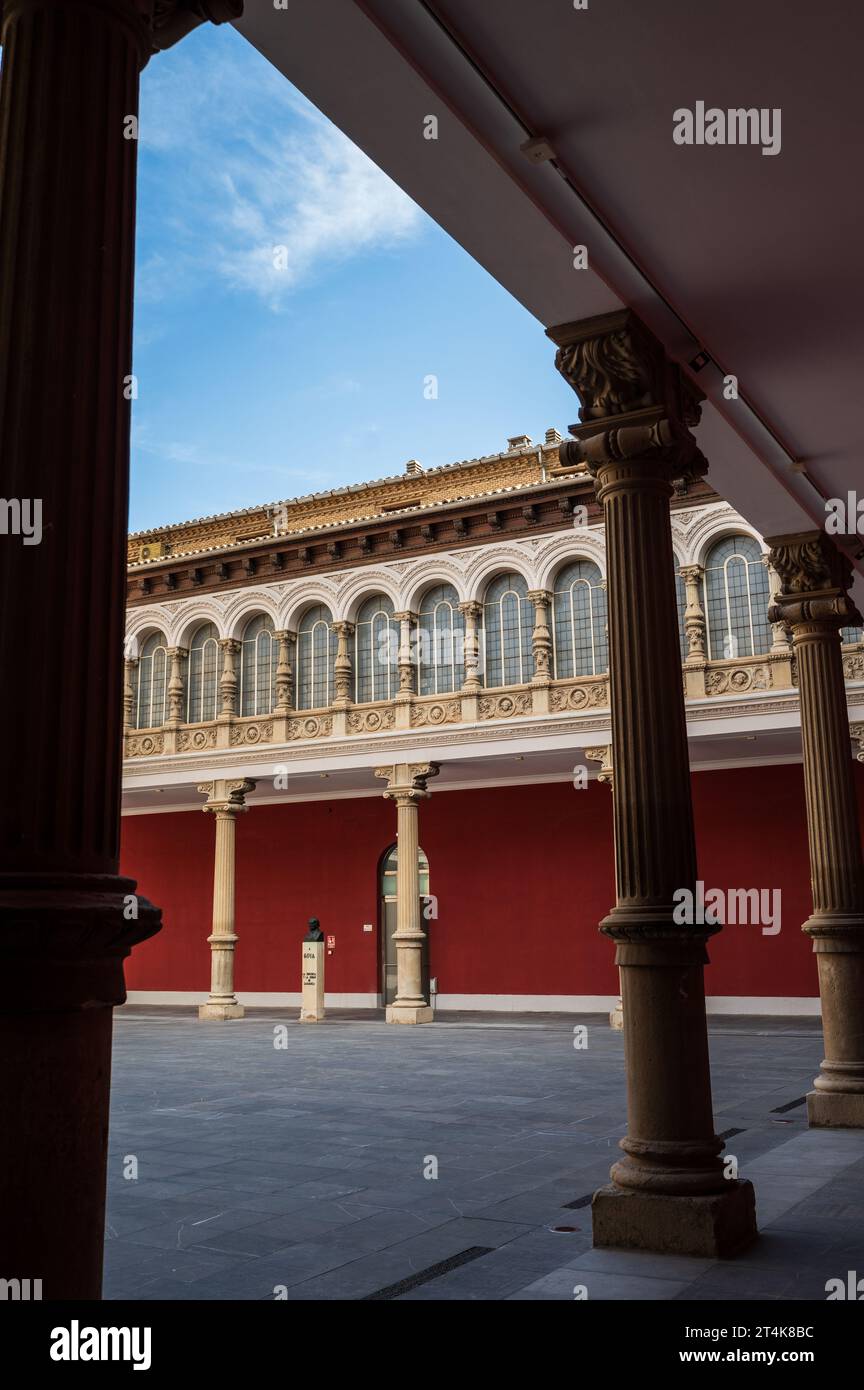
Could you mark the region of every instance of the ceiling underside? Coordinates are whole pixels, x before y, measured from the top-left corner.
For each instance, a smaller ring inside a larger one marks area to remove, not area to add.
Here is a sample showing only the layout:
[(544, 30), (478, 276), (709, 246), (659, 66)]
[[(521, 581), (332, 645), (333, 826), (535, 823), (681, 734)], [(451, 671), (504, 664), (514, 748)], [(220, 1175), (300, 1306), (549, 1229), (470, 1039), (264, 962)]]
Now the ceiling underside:
[[(271, 0), (248, 0), (239, 30), (546, 327), (629, 305), (684, 365), (702, 348), (713, 359), (697, 377), (708, 398), (698, 432), (714, 486), (765, 536), (823, 525), (825, 497), (843, 496), (860, 482), (864, 425), (858, 399), (861, 281), (858, 253), (864, 218), (860, 157), (859, 55), (864, 34), (864, 7), (841, 0), (713, 0), (591, 0), (584, 11), (565, 0), (320, 0), (276, 9)], [(680, 146), (673, 141), (673, 111), (699, 103), (722, 109), (780, 109), (781, 149), (773, 157), (750, 145)], [(546, 137), (558, 163), (531, 164), (518, 148), (530, 136)], [(587, 245), (590, 269), (573, 270), (572, 246)], [(741, 400), (723, 399), (725, 374), (738, 377)], [(424, 119), (438, 116), (438, 140), (423, 139)], [(861, 573), (860, 538), (848, 546)]]

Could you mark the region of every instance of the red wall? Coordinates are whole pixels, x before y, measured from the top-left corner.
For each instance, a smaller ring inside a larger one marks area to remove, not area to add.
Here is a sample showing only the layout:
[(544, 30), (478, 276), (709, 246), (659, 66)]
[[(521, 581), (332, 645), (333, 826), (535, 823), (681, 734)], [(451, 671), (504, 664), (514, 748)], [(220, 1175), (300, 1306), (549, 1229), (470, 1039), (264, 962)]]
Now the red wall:
[[(597, 932), (597, 922), (613, 903), (611, 796), (596, 781), (580, 792), (567, 783), (435, 794), (420, 806), (420, 841), (430, 861), (430, 890), (438, 898), (438, 919), (429, 922), (431, 969), (443, 994), (616, 994), (613, 945)], [(338, 946), (327, 962), (327, 991), (373, 993), (378, 989), (377, 875), (380, 857), (395, 838), (395, 808), (381, 797), (252, 807), (237, 823), (237, 990), (293, 993), (299, 990), (299, 945), (308, 916), (317, 915)], [(766, 937), (757, 925), (728, 926), (709, 943), (708, 993), (719, 995), (813, 996), (818, 993), (812, 949), (799, 927), (810, 911), (809, 869), (801, 766), (779, 766), (695, 774), (693, 781), (700, 875), (708, 888), (782, 888), (782, 932)], [(123, 818), (122, 871), (137, 879), (141, 893), (162, 907), (165, 925), (160, 935), (136, 948), (126, 968), (130, 990), (204, 990), (208, 984), (214, 826), (211, 816), (196, 812)], [(373, 934), (361, 931), (364, 921), (376, 925)]]

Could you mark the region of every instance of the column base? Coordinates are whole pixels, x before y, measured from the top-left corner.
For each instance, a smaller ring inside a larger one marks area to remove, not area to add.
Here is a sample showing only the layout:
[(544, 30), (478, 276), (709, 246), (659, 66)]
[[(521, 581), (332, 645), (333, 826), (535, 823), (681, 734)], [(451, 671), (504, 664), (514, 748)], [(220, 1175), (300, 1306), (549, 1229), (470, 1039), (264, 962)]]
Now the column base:
[(306, 1015), (301, 1014), (299, 1018), (298, 1022), (302, 1024), (313, 1024), (325, 1021), (325, 1015), (306, 1014)]
[(220, 1020), (238, 1019), (244, 1017), (245, 1013), (244, 1007), (238, 1004), (225, 1004), (209, 1002), (198, 1006), (198, 1014), (199, 1020), (211, 1019)]
[(834, 1092), (813, 1090), (807, 1094), (807, 1107), (808, 1123), (810, 1127), (843, 1128), (864, 1129), (864, 1094), (851, 1092)]
[(419, 1006), (394, 1004), (386, 1007), (385, 1021), (389, 1023), (402, 1024), (419, 1024), (433, 1021), (434, 1015), (433, 1009), (427, 1005)]
[(625, 1190), (611, 1183), (595, 1192), (592, 1203), (593, 1246), (647, 1250), (663, 1253), (720, 1258), (733, 1256), (753, 1243), (757, 1237), (754, 1190), (750, 1181), (730, 1181), (726, 1192), (701, 1196), (680, 1196), (658, 1195)]

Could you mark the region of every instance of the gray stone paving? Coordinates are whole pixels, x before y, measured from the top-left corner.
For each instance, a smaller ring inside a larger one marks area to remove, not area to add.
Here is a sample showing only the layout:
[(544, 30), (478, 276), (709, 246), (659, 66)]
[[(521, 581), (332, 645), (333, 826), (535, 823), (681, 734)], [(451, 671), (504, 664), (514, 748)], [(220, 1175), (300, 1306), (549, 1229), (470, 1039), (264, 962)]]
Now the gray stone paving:
[[(825, 1281), (864, 1268), (864, 1133), (807, 1130), (805, 1106), (771, 1113), (806, 1093), (822, 1056), (821, 1034), (813, 1020), (714, 1019), (710, 1030), (717, 1129), (741, 1129), (726, 1145), (755, 1185), (762, 1240), (744, 1256), (725, 1262), (592, 1249), (589, 1207), (567, 1207), (607, 1180), (626, 1115), (621, 1038), (600, 1016), (450, 1015), (418, 1028), (387, 1027), (376, 1014), (336, 1014), (319, 1026), (298, 1026), (295, 1014), (260, 1010), (231, 1023), (199, 1022), (191, 1010), (125, 1008), (116, 1014), (104, 1296), (110, 1299), (272, 1299), (283, 1289), (291, 1300), (390, 1298), (415, 1300), (572, 1300), (578, 1285), (593, 1299), (825, 1299)], [(588, 1025), (588, 1049), (573, 1049), (573, 1027)], [(138, 1161), (138, 1179), (124, 1178), (130, 1156)], [(430, 1157), (438, 1160), (438, 1178), (423, 1177)], [(285, 1025), (286, 1048), (273, 1047), (278, 1026)]]

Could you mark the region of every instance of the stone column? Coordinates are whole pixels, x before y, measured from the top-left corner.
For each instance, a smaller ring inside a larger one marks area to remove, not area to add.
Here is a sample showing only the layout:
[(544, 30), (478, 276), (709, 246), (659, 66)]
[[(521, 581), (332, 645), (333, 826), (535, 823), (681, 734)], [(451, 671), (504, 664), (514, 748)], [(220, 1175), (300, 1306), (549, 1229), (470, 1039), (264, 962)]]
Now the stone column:
[(400, 636), (398, 656), (398, 666), (399, 686), (395, 699), (395, 727), (406, 729), (411, 727), (413, 702), (417, 693), (416, 661), (413, 643), (417, 627), (418, 615), (410, 610), (394, 614), (400, 625)]
[(167, 648), (167, 654), (170, 662), (167, 686), (167, 715), (166, 726), (170, 728), (178, 728), (186, 719), (184, 682), (182, 664), (188, 659), (188, 649), (177, 647)]
[(398, 658), (399, 690), (396, 698), (402, 701), (410, 701), (416, 693), (416, 669), (412, 646), (412, 638), (417, 622), (417, 614), (409, 610), (393, 614), (400, 624), (400, 640)]
[(481, 603), (476, 601), (459, 603), (459, 610), (465, 621), (464, 644), (464, 679), (461, 691), (468, 694), (479, 694), (483, 689), (483, 682), (479, 674), (480, 658), (480, 643), (478, 625), (482, 617), (483, 608)]
[(355, 628), (353, 623), (342, 621), (332, 623), (337, 636), (338, 642), (334, 666), (335, 697), (333, 701), (334, 708), (346, 708), (352, 704), (354, 699), (353, 684), (353, 674), (349, 643), (354, 634)]
[(123, 729), (125, 734), (135, 726), (135, 682), (138, 663), (138, 658), (127, 658), (124, 663), (123, 719)]
[(687, 650), (684, 666), (685, 693), (688, 698), (703, 698), (706, 694), (705, 673), (707, 661), (705, 615), (701, 600), (700, 588), (704, 570), (700, 565), (682, 566), (679, 571), (685, 585), (686, 599), (684, 622)]
[(533, 660), (535, 671), (531, 683), (543, 686), (548, 685), (552, 677), (552, 635), (548, 624), (549, 606), (553, 596), (548, 590), (535, 590), (529, 592), (527, 596), (534, 604), (535, 612), (535, 619), (532, 637)]
[(241, 643), (234, 639), (219, 639), (218, 645), (222, 654), (222, 672), (219, 679), (220, 697), (219, 719), (231, 720), (237, 713), (237, 701), (238, 679), (236, 670), (235, 657), (241, 652)]
[(425, 783), (439, 773), (439, 767), (435, 762), (378, 767), (374, 776), (386, 779), (389, 787), (383, 795), (397, 804), (397, 929), (394, 935), (397, 951), (397, 995), (393, 1004), (386, 1008), (387, 1023), (416, 1024), (432, 1021), (433, 1013), (423, 988), (422, 971), (422, 953), (425, 937), (421, 924), (418, 855), (419, 846), (418, 803), (429, 795)]
[(274, 636), (278, 643), (278, 660), (275, 679), (276, 687), (276, 702), (274, 713), (281, 715), (289, 714), (292, 707), (293, 663), (292, 650), (296, 643), (297, 633), (289, 630), (275, 631)]
[[(598, 783), (607, 786), (612, 793), (613, 783), (612, 749), (611, 745), (607, 745), (584, 749), (587, 761), (601, 764), (597, 776)], [(623, 1030), (624, 1025), (623, 1010), (623, 1000), (620, 994), (609, 1016), (609, 1026), (616, 1030)], [(620, 971), (619, 973), (619, 988), (620, 986)]]
[(534, 713), (547, 713), (549, 708), (549, 687), (553, 676), (552, 661), (553, 643), (548, 621), (550, 604), (552, 600), (552, 594), (546, 590), (532, 590), (527, 595), (534, 605), (535, 618), (532, 636), (532, 648), (534, 664), (534, 673), (531, 683), (533, 687), (532, 698), (532, 709)]
[(706, 635), (705, 614), (702, 606), (700, 588), (704, 572), (703, 567), (698, 565), (682, 566), (679, 572), (685, 584), (686, 600), (684, 623), (687, 645), (686, 660), (702, 662), (706, 661)]
[(842, 659), (840, 628), (860, 624), (861, 618), (848, 593), (852, 574), (851, 563), (823, 533), (817, 531), (769, 538), (771, 561), (782, 583), (769, 612), (770, 622), (784, 621), (791, 628), (798, 671), (813, 910), (802, 929), (812, 940), (817, 959), (826, 1056), (806, 1102), (810, 1126), (864, 1128), (864, 870)]
[(595, 1193), (593, 1207), (594, 1244), (713, 1256), (729, 1255), (757, 1236), (752, 1185), (725, 1177), (713, 1121), (703, 979), (707, 936), (716, 928), (676, 922), (676, 892), (688, 890), (694, 902), (697, 876), (669, 503), (675, 479), (699, 476), (707, 467), (688, 428), (698, 422), (697, 394), (634, 315), (623, 311), (548, 330), (559, 347), (556, 364), (582, 400), (580, 424), (571, 428), (575, 439), (561, 446), (562, 462), (585, 461), (604, 509), (607, 561), (617, 901), (600, 929), (616, 943), (622, 990), (628, 1101), (628, 1133), (620, 1143), (625, 1156), (611, 1168), (612, 1184)]
[[(87, 1), (1, 0), (0, 7), (0, 439), (4, 496), (19, 505), (28, 529), (0, 542), (0, 669), (27, 677), (0, 681), (6, 794), (0, 813), (0, 937), (7, 983), (0, 1009), (0, 1171), (3, 1175), (0, 1233), (4, 1277), (40, 1278), (46, 1301), (100, 1297), (113, 1004), (124, 1002), (123, 960), (134, 944), (159, 930), (159, 914), (118, 871), (130, 390), (136, 139), (128, 137), (138, 109), (139, 72), (151, 53), (201, 21), (190, 12), (178, 29), (178, 7), (135, 0)], [(45, 617), (50, 611), (53, 633), (46, 641)]]
[(234, 955), (237, 938), (235, 931), (235, 841), (237, 816), (247, 810), (244, 797), (255, 789), (255, 781), (218, 779), (198, 786), (198, 790), (209, 798), (202, 810), (213, 814), (216, 820), (212, 922), (212, 934), (207, 938), (211, 948), (211, 991), (207, 1002), (199, 1006), (198, 1018), (224, 1020), (244, 1017), (244, 1008), (238, 1004), (234, 990)]

